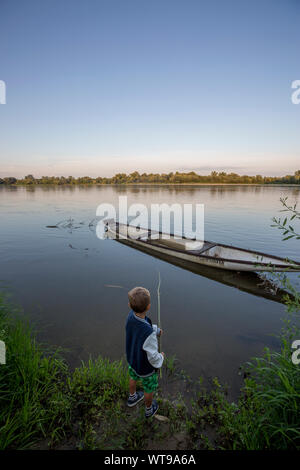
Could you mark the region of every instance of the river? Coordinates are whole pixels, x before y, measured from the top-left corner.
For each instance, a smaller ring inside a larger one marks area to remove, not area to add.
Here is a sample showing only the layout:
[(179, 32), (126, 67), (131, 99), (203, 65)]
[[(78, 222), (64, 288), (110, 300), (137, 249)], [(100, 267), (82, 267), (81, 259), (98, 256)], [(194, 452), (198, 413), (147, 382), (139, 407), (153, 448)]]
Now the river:
[[(285, 308), (281, 303), (256, 295), (202, 274), (163, 261), (112, 240), (99, 240), (89, 222), (95, 218), (97, 205), (104, 202), (117, 205), (119, 196), (128, 195), (128, 204), (141, 203), (148, 206), (152, 203), (203, 203), (205, 208), (205, 239), (212, 240), (299, 260), (299, 240), (281, 241), (281, 231), (271, 227), (271, 217), (280, 215), (280, 197), (285, 196), (292, 203), (300, 201), (300, 188), (289, 186), (158, 186), (89, 186), (9, 187), (1, 185), (0, 190), (0, 244), (1, 288), (9, 291), (38, 327), (40, 339), (67, 349), (70, 362), (75, 365), (91, 356), (95, 357), (99, 354), (114, 359), (124, 356), (125, 342), (124, 327), (128, 310), (127, 291), (138, 284), (147, 287), (152, 295), (151, 317), (156, 323), (158, 271), (161, 276), (161, 315), (164, 332), (163, 349), (167, 355), (176, 355), (182, 367), (193, 379), (201, 375), (207, 378), (218, 376), (220, 380), (229, 384), (234, 395), (240, 386), (239, 366), (253, 356), (260, 354), (265, 346), (278, 348), (278, 341), (274, 336), (281, 329)], [(46, 228), (70, 217), (75, 221), (70, 228)], [(298, 283), (298, 277), (293, 274), (292, 281)]]

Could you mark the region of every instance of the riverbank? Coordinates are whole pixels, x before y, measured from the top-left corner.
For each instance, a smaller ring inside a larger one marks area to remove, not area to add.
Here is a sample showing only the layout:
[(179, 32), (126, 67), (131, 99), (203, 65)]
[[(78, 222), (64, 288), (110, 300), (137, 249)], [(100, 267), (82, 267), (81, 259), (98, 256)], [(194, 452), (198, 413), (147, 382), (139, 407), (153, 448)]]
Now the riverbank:
[(282, 182), (274, 183), (243, 183), (239, 182), (233, 183), (170, 183), (163, 183), (155, 182), (151, 183), (147, 182), (123, 183), (78, 183), (74, 184), (70, 183), (35, 183), (29, 184), (19, 182), (15, 184), (3, 184), (3, 186), (20, 187), (34, 188), (37, 187), (77, 187), (81, 187), (85, 186), (89, 187), (93, 186), (104, 187), (110, 186), (115, 187), (128, 187), (140, 186), (159, 187), (174, 187), (186, 187), (190, 186), (194, 187), (209, 186), (230, 186), (234, 187), (238, 186), (249, 187), (247, 186), (256, 187), (276, 187), (280, 186), (287, 187), (294, 187), (299, 188), (300, 184), (298, 183), (286, 183)]
[(124, 185), (137, 183), (138, 184), (191, 184), (195, 183), (214, 184), (267, 184), (271, 183), (300, 184), (300, 170), (296, 170), (294, 175), (287, 175), (280, 177), (276, 177), (257, 175), (241, 175), (231, 172), (231, 173), (212, 171), (209, 175), (200, 175), (193, 171), (189, 172), (175, 172), (163, 173), (141, 173), (135, 171), (129, 174), (123, 173), (118, 173), (111, 177), (105, 177), (101, 176), (95, 177), (84, 176), (76, 178), (72, 176), (43, 176), (40, 178), (35, 178), (32, 174), (28, 175), (23, 178), (8, 177), (0, 178), (0, 184), (23, 184), (27, 185), (44, 184), (58, 184), (56, 185), (69, 184), (75, 185), (82, 184), (117, 184)]
[(299, 369), (291, 362), (289, 345), (283, 340), (280, 353), (267, 350), (264, 358), (257, 358), (244, 372), (244, 383), (238, 403), (229, 403), (226, 388), (220, 385), (216, 377), (206, 389), (200, 377), (198, 383), (193, 382), (179, 369), (174, 358), (169, 358), (163, 371), (163, 376), (158, 393), (159, 412), (162, 418), (145, 421), (143, 405), (130, 410), (126, 406), (128, 387), (128, 372), (124, 361), (112, 361), (99, 357), (84, 364), (72, 371), (64, 359), (61, 351), (53, 351), (49, 347), (36, 342), (34, 332), (23, 315), (1, 295), (0, 300), (0, 339), (5, 342), (7, 350), (7, 364), (0, 366), (0, 449), (125, 449), (130, 450), (149, 449), (295, 449), (300, 448), (300, 384)]

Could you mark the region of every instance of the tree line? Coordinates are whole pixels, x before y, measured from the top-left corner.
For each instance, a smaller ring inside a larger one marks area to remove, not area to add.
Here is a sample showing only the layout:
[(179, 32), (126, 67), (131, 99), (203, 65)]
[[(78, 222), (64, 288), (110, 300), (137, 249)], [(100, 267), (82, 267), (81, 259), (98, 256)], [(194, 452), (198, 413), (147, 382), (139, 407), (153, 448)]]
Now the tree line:
[(156, 173), (140, 173), (136, 171), (129, 174), (123, 173), (119, 173), (111, 177), (97, 177), (93, 178), (88, 176), (79, 177), (67, 176), (43, 176), (40, 178), (35, 178), (32, 174), (28, 175), (23, 178), (8, 177), (0, 178), (0, 184), (11, 185), (50, 185), (78, 185), (87, 184), (91, 185), (121, 184), (138, 184), (142, 183), (169, 184), (193, 184), (197, 183), (240, 184), (300, 184), (300, 170), (296, 170), (294, 175), (288, 175), (280, 177), (274, 177), (258, 175), (253, 176), (245, 175), (239, 175), (235, 173), (230, 173), (213, 171), (208, 175), (200, 175), (193, 171), (187, 173), (173, 172), (160, 174)]

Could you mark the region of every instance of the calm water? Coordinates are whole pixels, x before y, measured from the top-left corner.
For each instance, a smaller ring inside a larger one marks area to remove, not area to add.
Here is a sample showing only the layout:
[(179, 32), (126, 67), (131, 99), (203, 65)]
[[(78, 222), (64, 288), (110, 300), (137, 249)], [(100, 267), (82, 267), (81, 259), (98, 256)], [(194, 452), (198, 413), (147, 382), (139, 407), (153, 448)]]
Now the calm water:
[[(112, 240), (99, 240), (88, 224), (95, 216), (97, 205), (103, 202), (117, 204), (119, 195), (128, 195), (128, 203), (205, 203), (205, 239), (300, 259), (298, 241), (282, 242), (279, 231), (270, 227), (272, 217), (279, 214), (281, 196), (288, 196), (291, 202), (300, 201), (300, 191), (294, 187), (214, 186), (146, 186), (126, 187), (51, 187), (47, 188), (0, 187), (0, 279), (39, 327), (41, 339), (69, 349), (69, 357), (73, 364), (78, 364), (79, 360), (100, 354), (115, 359), (124, 355), (124, 326), (127, 314), (127, 291), (134, 286), (143, 285), (152, 292), (152, 318), (156, 322), (156, 290), (159, 270), (162, 278), (161, 293), (162, 325), (164, 329), (163, 350), (170, 355), (176, 354), (183, 368), (192, 376), (217, 376), (231, 385), (234, 394), (239, 386), (238, 367), (252, 356), (260, 353), (264, 346), (277, 346), (277, 341), (272, 335), (280, 330), (284, 307), (280, 303), (250, 294), (142, 253)], [(45, 228), (69, 217), (84, 223), (74, 230)], [(299, 279), (294, 274), (293, 283)]]

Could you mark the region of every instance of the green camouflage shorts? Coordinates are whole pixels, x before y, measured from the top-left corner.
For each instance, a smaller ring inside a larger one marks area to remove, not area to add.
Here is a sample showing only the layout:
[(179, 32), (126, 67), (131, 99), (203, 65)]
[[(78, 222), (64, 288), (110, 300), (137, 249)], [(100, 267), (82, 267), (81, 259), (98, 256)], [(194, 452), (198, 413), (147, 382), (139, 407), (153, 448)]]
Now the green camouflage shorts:
[(158, 376), (157, 372), (155, 372), (151, 375), (147, 377), (139, 377), (135, 372), (130, 365), (128, 366), (129, 370), (129, 374), (131, 378), (132, 379), (136, 381), (140, 380), (142, 383), (143, 388), (145, 393), (151, 393), (155, 391), (157, 389), (158, 385)]

